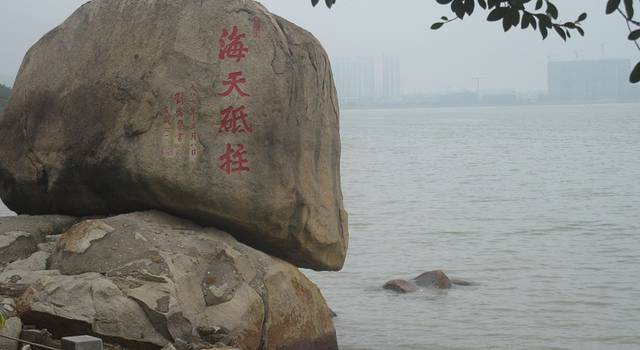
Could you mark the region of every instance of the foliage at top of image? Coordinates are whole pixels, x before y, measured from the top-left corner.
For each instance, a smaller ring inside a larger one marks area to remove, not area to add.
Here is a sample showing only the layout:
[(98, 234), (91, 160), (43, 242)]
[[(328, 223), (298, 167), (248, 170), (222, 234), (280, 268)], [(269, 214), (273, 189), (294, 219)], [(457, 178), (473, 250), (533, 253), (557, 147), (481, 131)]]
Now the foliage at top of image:
[[(436, 30), (453, 21), (460, 20), (472, 15), (480, 8), (484, 11), (488, 12), (487, 21), (492, 22), (501, 22), (503, 30), (506, 32), (519, 26), (523, 29), (530, 28), (541, 33), (543, 40), (547, 38), (550, 32), (554, 32), (565, 41), (577, 33), (581, 36), (586, 35), (581, 23), (587, 19), (587, 13), (582, 13), (574, 20), (561, 21), (558, 8), (551, 0), (434, 0), (440, 5), (449, 5), (455, 17), (450, 18), (442, 15), (441, 20), (432, 24), (431, 29)], [(633, 42), (640, 51), (640, 21), (635, 20), (634, 2), (639, 0), (606, 0), (606, 7), (605, 12), (609, 15), (615, 13), (620, 14), (624, 19), (629, 31), (628, 39)], [(640, 61), (634, 68), (630, 76), (630, 83), (640, 83)], [(330, 8), (335, 4), (337, 0), (325, 0), (326, 6)], [(313, 7), (318, 4), (320, 0), (311, 0)]]
[(10, 88), (1, 84), (0, 85), (0, 111), (2, 111), (5, 107), (8, 101), (11, 90)]

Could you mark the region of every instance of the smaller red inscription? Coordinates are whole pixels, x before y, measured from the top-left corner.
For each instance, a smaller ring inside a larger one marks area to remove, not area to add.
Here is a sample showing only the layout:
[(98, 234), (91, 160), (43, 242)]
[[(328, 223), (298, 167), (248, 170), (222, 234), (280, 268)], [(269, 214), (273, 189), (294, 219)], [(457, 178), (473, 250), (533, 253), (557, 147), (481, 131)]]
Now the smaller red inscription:
[(184, 100), (184, 93), (180, 92), (179, 92), (175, 94), (174, 97), (175, 104), (178, 106), (183, 104)]
[(254, 17), (252, 21), (253, 23), (253, 34), (255, 38), (258, 38), (261, 32), (261, 22), (260, 18), (256, 17)]

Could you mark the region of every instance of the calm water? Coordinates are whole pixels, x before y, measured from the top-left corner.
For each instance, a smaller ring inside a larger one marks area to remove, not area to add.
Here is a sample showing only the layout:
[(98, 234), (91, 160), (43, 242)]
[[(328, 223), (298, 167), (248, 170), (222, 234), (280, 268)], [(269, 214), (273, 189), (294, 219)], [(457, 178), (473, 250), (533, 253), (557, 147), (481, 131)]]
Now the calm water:
[[(351, 236), (349, 257), (344, 271), (337, 273), (307, 273), (319, 284), (333, 309), (339, 314), (336, 323), (342, 350), (439, 349), (640, 349), (640, 105), (345, 111), (342, 118), (343, 156), (343, 188), (350, 217)], [(481, 285), (443, 291), (429, 290), (402, 296), (380, 289), (384, 282), (393, 278), (408, 278), (431, 269), (443, 269), (451, 276), (471, 280)]]
[[(346, 268), (340, 273), (308, 273), (319, 284), (333, 309), (339, 314), (336, 323), (342, 350), (369, 349), (383, 350), (398, 349), (640, 349), (640, 105), (611, 105), (603, 106), (575, 106), (359, 111), (344, 111), (342, 119), (343, 155), (343, 189), (350, 218), (351, 242)], [(478, 282), (479, 286), (401, 295), (382, 290), (380, 286), (389, 279), (411, 277), (431, 269), (444, 269), (449, 275)]]

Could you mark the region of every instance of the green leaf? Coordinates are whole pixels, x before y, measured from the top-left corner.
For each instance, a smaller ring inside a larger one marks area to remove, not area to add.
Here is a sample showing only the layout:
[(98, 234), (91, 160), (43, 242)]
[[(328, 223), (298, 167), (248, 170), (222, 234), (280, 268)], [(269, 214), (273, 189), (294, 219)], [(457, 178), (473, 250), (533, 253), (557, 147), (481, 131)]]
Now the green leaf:
[(485, 0), (478, 0), (478, 2), (479, 6), (483, 8), (483, 9), (487, 9), (487, 4)]
[(537, 24), (536, 20), (534, 16), (532, 16), (531, 23), (530, 23), (532, 27), (535, 30), (533, 31), (537, 30)]
[(630, 76), (630, 82), (634, 84), (639, 82), (640, 80), (640, 61), (635, 67), (632, 72)]
[(509, 9), (511, 10), (508, 10), (503, 19), (503, 28), (505, 32), (506, 32), (519, 23), (520, 19), (519, 11), (514, 9)]
[(544, 1), (542, 0), (537, 0), (535, 9), (538, 10), (539, 10), (543, 7)]
[(444, 24), (445, 23), (440, 22), (436, 22), (432, 24), (431, 29), (434, 30), (440, 29)]
[(538, 18), (540, 25), (540, 27), (551, 28), (552, 26), (552, 22), (548, 15), (541, 14), (537, 14), (536, 17)]
[(475, 0), (465, 0), (465, 11), (467, 14), (468, 15), (472, 15), (474, 11), (475, 7)]
[(553, 26), (555, 30), (561, 38), (565, 41), (567, 40), (567, 36), (563, 28), (558, 25), (555, 25)]
[(0, 330), (2, 330), (4, 328), (5, 324), (6, 321), (4, 316), (3, 313), (0, 312)]
[(579, 16), (577, 21), (579, 22), (583, 21), (587, 19), (587, 13), (583, 13)]
[(440, 18), (444, 21), (448, 21), (448, 17), (444, 16), (443, 16)]
[(451, 10), (455, 13), (458, 18), (463, 19), (466, 13), (465, 5), (464, 0), (454, 0), (451, 4)]
[(318, 4), (319, 0), (311, 0), (312, 6), (314, 6), (314, 7)]
[(584, 36), (585, 32), (584, 31), (581, 27), (577, 26), (576, 25), (576, 29), (581, 36)]
[(608, 0), (606, 7), (606, 14), (610, 14), (616, 11), (618, 8), (621, 2), (621, 0)]
[(633, 0), (624, 0), (625, 10), (626, 10), (627, 18), (631, 19), (632, 18), (634, 17), (634, 13)]
[(639, 39), (640, 39), (640, 29), (638, 29), (631, 32), (628, 37), (629, 40), (635, 41)]
[(548, 2), (547, 13), (551, 17), (555, 19), (559, 18), (558, 17), (558, 10), (556, 6), (550, 2)]
[(540, 25), (539, 28), (539, 30), (542, 36), (543, 40), (547, 38), (548, 34), (548, 31), (546, 26)]
[(531, 24), (532, 26), (535, 21), (534, 16), (527, 12), (525, 12), (522, 17), (521, 28), (524, 29), (528, 28)]
[(504, 31), (506, 32), (510, 30), (512, 26), (510, 21), (509, 16), (505, 16), (503, 19), (502, 23)]
[(496, 8), (490, 12), (487, 18), (488, 21), (492, 21), (493, 22), (501, 20), (505, 15), (506, 13), (506, 8), (499, 7), (497, 8)]

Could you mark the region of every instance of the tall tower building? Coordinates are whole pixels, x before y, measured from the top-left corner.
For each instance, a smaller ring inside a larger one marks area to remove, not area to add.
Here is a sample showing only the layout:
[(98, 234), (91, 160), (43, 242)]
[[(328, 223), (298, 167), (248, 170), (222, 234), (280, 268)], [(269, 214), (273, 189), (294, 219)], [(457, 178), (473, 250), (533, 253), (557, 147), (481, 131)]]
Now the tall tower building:
[(589, 60), (557, 61), (548, 63), (548, 88), (550, 97), (558, 100), (569, 101), (619, 100), (629, 97), (631, 90), (628, 81), (628, 75), (631, 69), (631, 62), (627, 59), (603, 59), (599, 60)]
[(373, 58), (369, 57), (361, 57), (353, 58), (341, 57), (334, 60), (333, 69), (339, 98), (344, 101), (355, 100), (374, 97), (375, 92), (375, 67)]
[(395, 55), (384, 55), (382, 65), (382, 88), (383, 97), (390, 99), (396, 98), (400, 96), (400, 63), (399, 56)]

